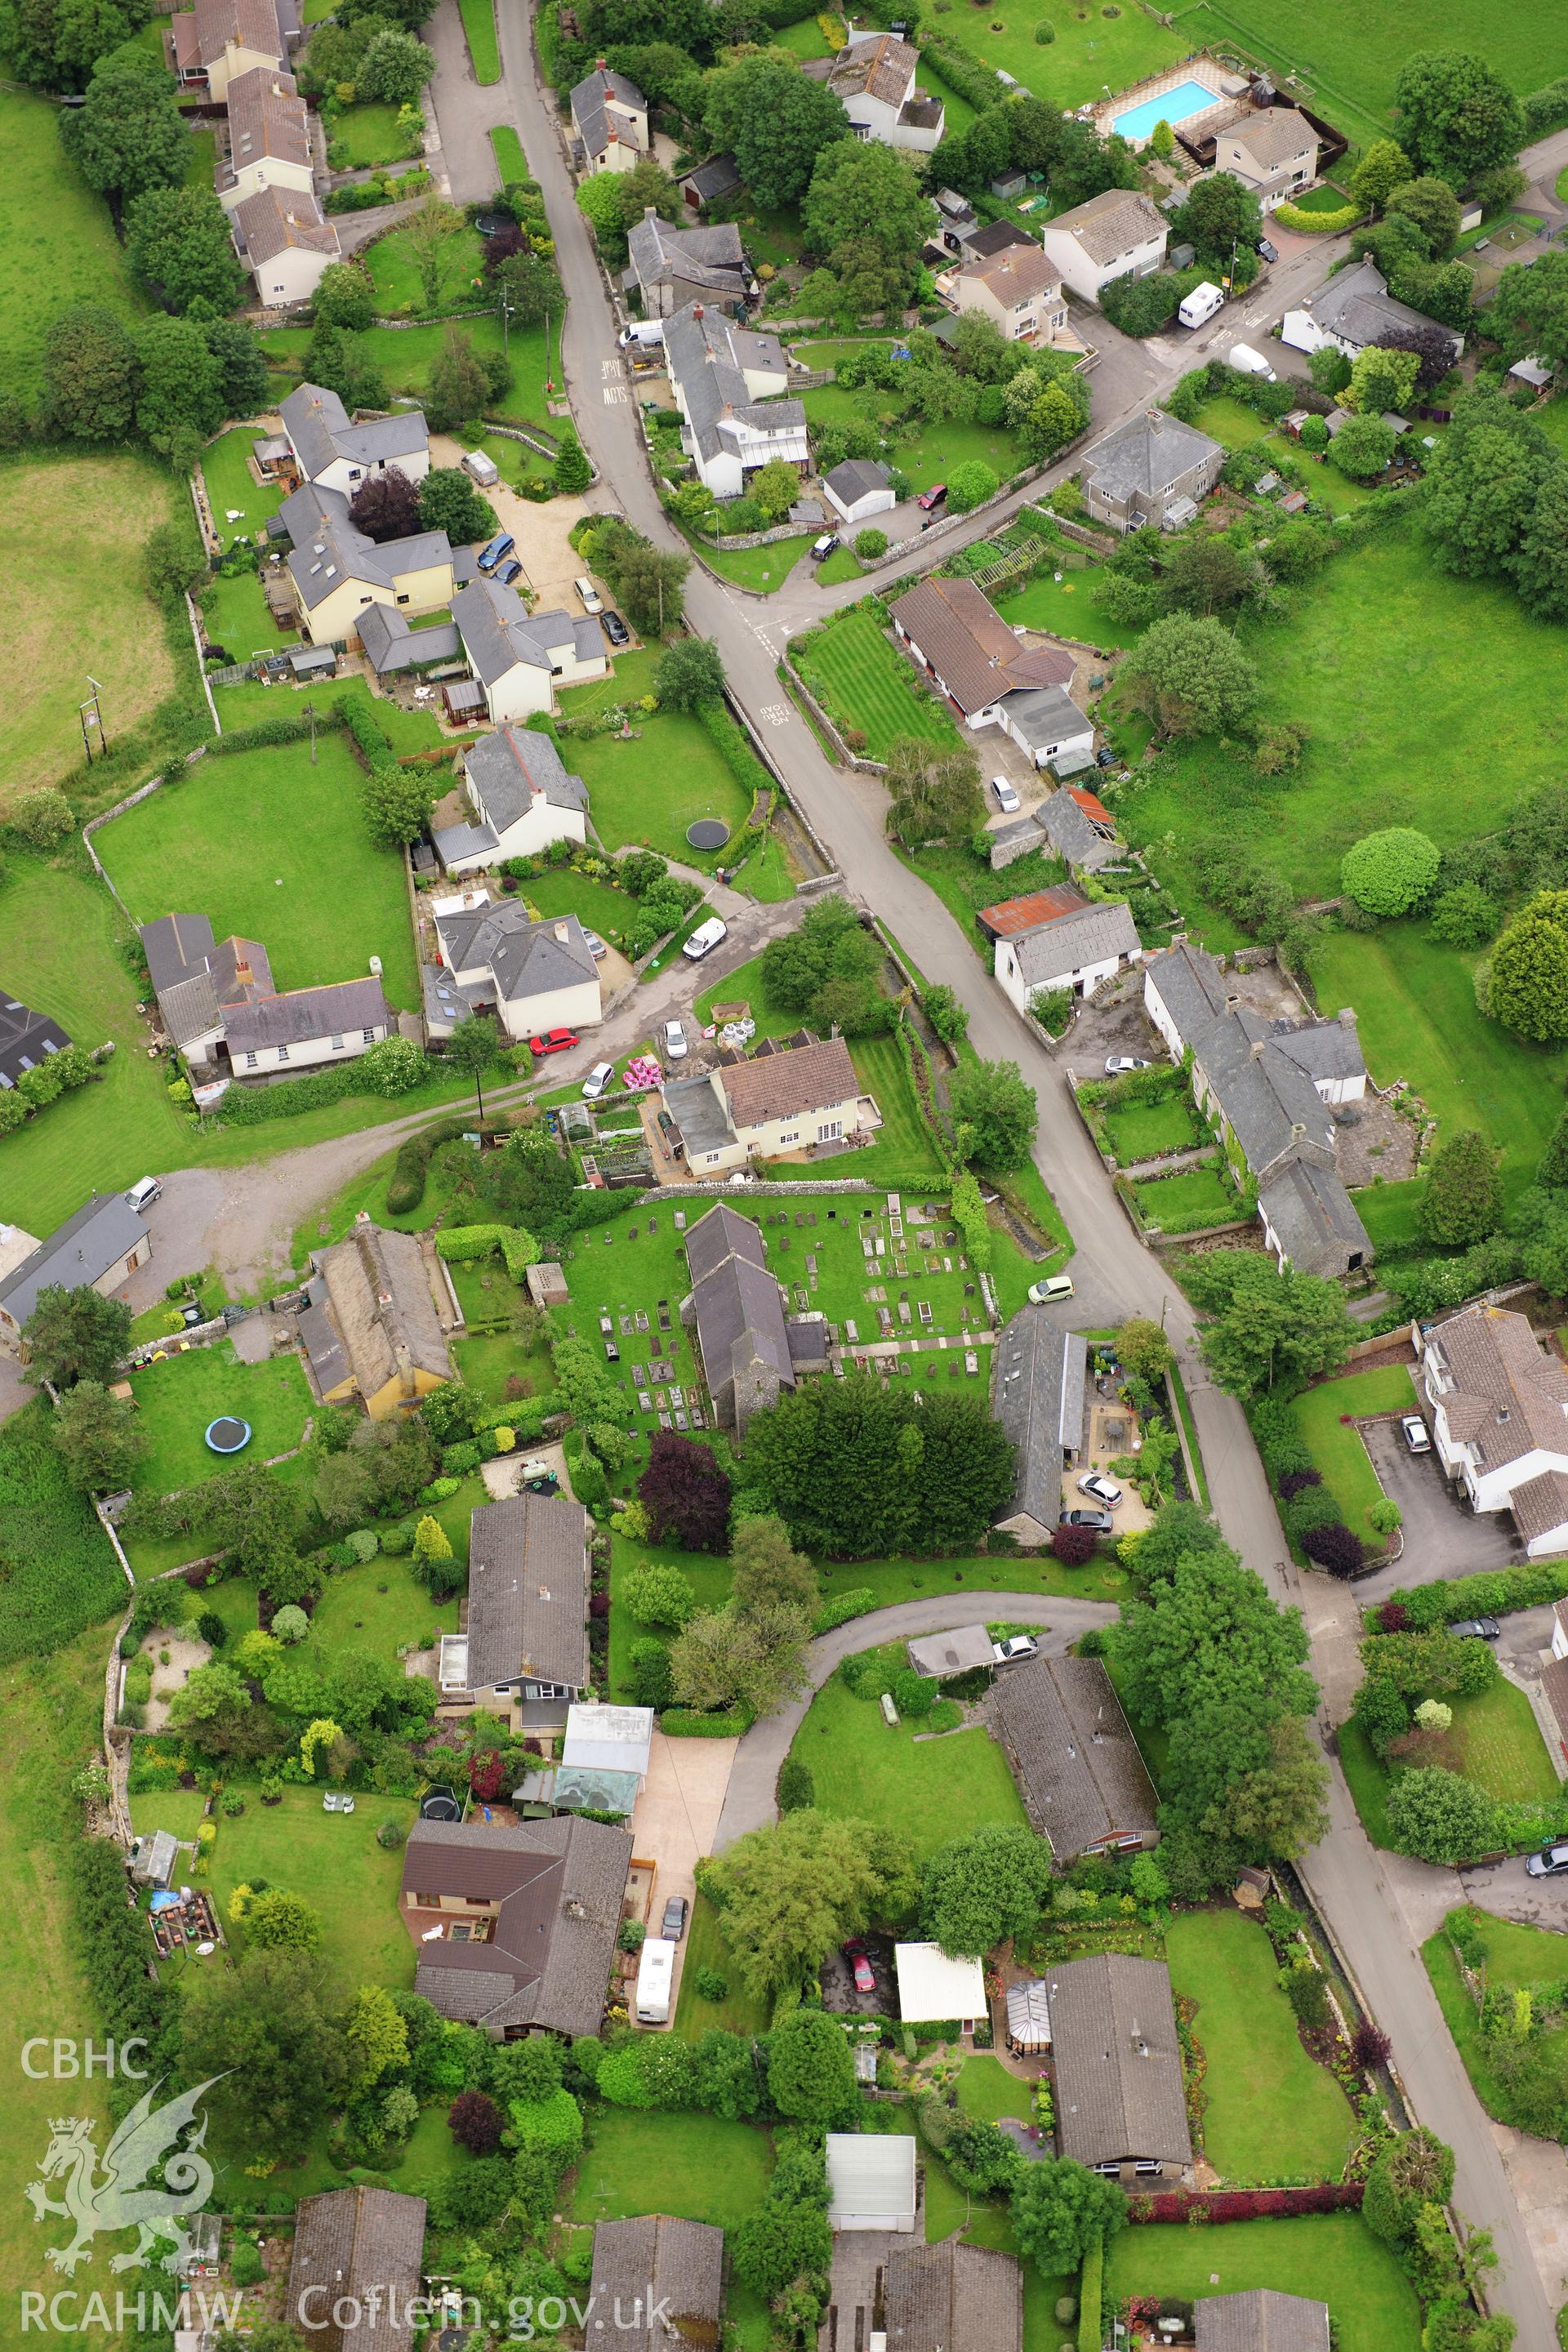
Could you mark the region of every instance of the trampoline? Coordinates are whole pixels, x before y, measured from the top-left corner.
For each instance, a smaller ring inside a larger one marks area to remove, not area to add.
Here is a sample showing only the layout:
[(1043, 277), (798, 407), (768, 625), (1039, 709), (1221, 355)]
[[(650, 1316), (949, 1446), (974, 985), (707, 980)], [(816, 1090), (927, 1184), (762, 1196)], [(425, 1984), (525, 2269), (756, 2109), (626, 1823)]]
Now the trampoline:
[(252, 1432), (248, 1423), (236, 1416), (219, 1416), (208, 1424), (205, 1433), (205, 1443), (209, 1449), (221, 1455), (231, 1455), (238, 1453), (250, 1442)]
[(710, 852), (724, 847), (730, 837), (730, 827), (719, 819), (702, 819), (695, 822), (687, 829), (686, 837), (689, 845), (700, 851)]

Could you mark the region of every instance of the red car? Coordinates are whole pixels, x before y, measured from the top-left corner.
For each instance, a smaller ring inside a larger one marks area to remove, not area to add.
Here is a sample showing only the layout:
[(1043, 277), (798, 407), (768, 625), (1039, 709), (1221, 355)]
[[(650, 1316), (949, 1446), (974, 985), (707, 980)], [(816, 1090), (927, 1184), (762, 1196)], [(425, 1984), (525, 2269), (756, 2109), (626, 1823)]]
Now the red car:
[(529, 1050), (536, 1057), (542, 1057), (575, 1047), (580, 1042), (579, 1036), (568, 1028), (559, 1027), (529, 1039)]
[(918, 506), (922, 511), (931, 512), (946, 499), (948, 487), (944, 484), (937, 484), (920, 496), (917, 501)]
[(864, 1945), (857, 1940), (846, 1944), (843, 1948), (845, 1957), (850, 1960), (857, 1990), (863, 1993), (874, 1992), (876, 1986), (875, 1975)]

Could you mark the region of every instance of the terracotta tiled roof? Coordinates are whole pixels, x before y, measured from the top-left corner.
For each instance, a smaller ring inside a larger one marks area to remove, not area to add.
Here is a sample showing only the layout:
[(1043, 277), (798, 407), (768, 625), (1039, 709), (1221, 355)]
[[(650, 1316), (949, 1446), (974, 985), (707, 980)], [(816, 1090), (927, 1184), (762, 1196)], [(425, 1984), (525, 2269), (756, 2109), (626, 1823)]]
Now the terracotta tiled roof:
[(759, 1127), (773, 1119), (830, 1108), (857, 1097), (861, 1088), (847, 1046), (840, 1037), (763, 1057), (725, 1070), (721, 1080), (734, 1129)]
[(982, 910), (976, 920), (994, 937), (1016, 937), (1061, 919), (1079, 914), (1093, 902), (1072, 885), (1061, 885), (1002, 902)]
[(966, 715), (990, 705), (1008, 691), (1029, 687), (1070, 686), (1076, 667), (1073, 656), (1059, 646), (1027, 646), (1014, 634), (972, 580), (932, 576), (918, 583), (889, 608), (892, 619), (912, 638)]

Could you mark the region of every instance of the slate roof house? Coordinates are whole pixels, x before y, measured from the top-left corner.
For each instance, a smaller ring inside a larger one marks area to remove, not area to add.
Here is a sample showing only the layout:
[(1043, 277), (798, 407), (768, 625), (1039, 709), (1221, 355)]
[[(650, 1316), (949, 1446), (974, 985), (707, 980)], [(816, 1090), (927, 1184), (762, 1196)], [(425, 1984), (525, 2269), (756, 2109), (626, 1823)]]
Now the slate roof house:
[(268, 184), (237, 202), (231, 215), (231, 229), (237, 257), (253, 278), (258, 299), (268, 307), (291, 307), (311, 299), (327, 268), (342, 257), (336, 225), (322, 213), (316, 194)]
[(1330, 2352), (1330, 2310), (1325, 2303), (1272, 2290), (1253, 2290), (1232, 2294), (1200, 2296), (1195, 2303), (1194, 2326), (1196, 2352)]
[(1144, 277), (1158, 268), (1164, 257), (1168, 237), (1168, 223), (1148, 197), (1135, 191), (1108, 190), (1047, 222), (1042, 232), (1043, 250), (1067, 285), (1085, 300), (1097, 302), (1102, 287), (1111, 279), (1130, 274)]
[(90, 1287), (106, 1296), (112, 1295), (133, 1269), (150, 1260), (153, 1244), (140, 1215), (121, 1192), (91, 1195), (82, 1206), (0, 1277), (0, 1345), (14, 1354), (21, 1354), (21, 1334), (43, 1289)]
[(162, 1018), (197, 1086), (354, 1058), (396, 1030), (396, 1016), (374, 976), (288, 992), (276, 990), (267, 952), (261, 943), (233, 937), (216, 943), (207, 917), (174, 913), (142, 927), (140, 934)]
[(822, 487), (827, 501), (845, 524), (861, 525), (876, 515), (891, 510), (898, 504), (886, 467), (871, 460), (846, 459), (823, 478)]
[(1434, 1444), (1444, 1470), (1477, 1511), (1510, 1511), (1530, 1557), (1568, 1552), (1568, 1370), (1539, 1345), (1525, 1314), (1477, 1304), (1426, 1328), (1421, 1333), (1421, 1384), (1431, 1410)]
[(1082, 481), (1089, 516), (1123, 533), (1147, 525), (1174, 531), (1192, 520), (1201, 500), (1216, 483), (1226, 455), (1223, 446), (1206, 435), (1154, 407), (1113, 431), (1086, 454)]
[(1126, 963), (1141, 961), (1143, 952), (1130, 908), (1124, 901), (1091, 901), (1072, 885), (1064, 884), (984, 908), (975, 919), (994, 944), (994, 974), (1008, 999), (1026, 1014), (1041, 999), (1064, 989), (1086, 997)]
[(732, 152), (724, 152), (710, 158), (680, 176), (684, 203), (694, 214), (702, 215), (714, 204), (740, 193), (743, 186)]
[(945, 124), (942, 102), (921, 94), (916, 86), (920, 53), (912, 45), (895, 34), (873, 30), (852, 35), (819, 76), (844, 105), (856, 136), (918, 153), (931, 153), (940, 142)]
[(1017, 2259), (1003, 2251), (964, 2244), (955, 2237), (931, 2246), (896, 2241), (889, 2249), (885, 2275), (886, 2352), (1020, 2352), (1023, 2341), (1023, 2275)]
[(408, 2307), (420, 2296), (426, 2208), (424, 2198), (361, 2185), (302, 2198), (298, 2204), (284, 2318), (325, 2352), (410, 2352), (416, 2335)]
[(1015, 1449), (1015, 1487), (1010, 1507), (995, 1526), (1026, 1544), (1044, 1545), (1059, 1521), (1062, 1468), (1078, 1458), (1084, 1438), (1088, 1343), (1080, 1334), (1061, 1329), (1042, 1306), (1026, 1306), (1005, 1326), (993, 1349), (992, 1407)]
[(302, 480), (352, 496), (366, 478), (394, 467), (416, 483), (429, 471), (428, 431), (422, 410), (404, 408), (384, 416), (352, 420), (339, 394), (327, 388), (303, 383), (279, 404), (283, 427)]
[(597, 1025), (603, 1016), (598, 969), (575, 915), (533, 919), (517, 900), (479, 906), (437, 919), (436, 929), (441, 957), (471, 1010), (495, 1009), (509, 1037), (519, 1040), (556, 1026), (578, 1029)]
[(714, 2352), (721, 2334), (723, 2305), (723, 2231), (715, 2225), (661, 2215), (639, 2215), (597, 2224), (594, 2234), (590, 2296), (591, 2310), (587, 2343), (621, 2346), (627, 2352)]
[(0, 990), (0, 1089), (13, 1088), (23, 1073), (39, 1066), (49, 1055), (69, 1048), (72, 1042), (68, 1034), (54, 1018), (37, 1012)]
[(702, 481), (720, 500), (740, 497), (749, 478), (768, 462), (782, 459), (804, 474), (810, 463), (805, 413), (801, 400), (786, 397), (788, 365), (778, 338), (742, 329), (703, 302), (695, 302), (667, 316), (664, 341), (667, 369), (682, 422), (682, 443)]
[(742, 312), (750, 283), (739, 228), (731, 223), (701, 227), (682, 226), (661, 219), (650, 205), (628, 234), (629, 278), (637, 285), (647, 319), (664, 318), (693, 302)]
[(643, 93), (628, 77), (611, 70), (601, 58), (593, 72), (574, 87), (570, 94), (570, 110), (576, 137), (581, 146), (581, 165), (587, 174), (605, 170), (628, 172), (651, 151), (647, 100)]
[(476, 1508), (470, 1517), (469, 1573), (461, 1633), (442, 1640), (439, 1680), (444, 1697), (461, 1690), (489, 1710), (511, 1718), (517, 1734), (565, 1726), (569, 1708), (591, 1679), (587, 1632), (589, 1581), (586, 1512), (567, 1495), (539, 1496), (525, 1491)]
[(275, 68), (257, 67), (231, 79), (227, 94), (227, 137), (216, 169), (215, 185), (226, 213), (259, 189), (270, 186), (304, 194), (313, 192), (314, 177), (308, 110), (292, 74)]
[(416, 1990), (446, 2017), (482, 2026), (493, 2040), (512, 2040), (537, 2029), (572, 2036), (596, 2033), (602, 2022), (633, 1849), (630, 1832), (611, 1825), (570, 1817), (510, 1825), (416, 1821), (408, 1835), (402, 1877), (401, 1913), (417, 1953)]
[(285, 499), (275, 520), (290, 542), (286, 564), (302, 631), (312, 644), (322, 646), (355, 635), (362, 612), (377, 604), (394, 607), (405, 614), (430, 612), (451, 604), (455, 586), (453, 551), (445, 530), (423, 531), (376, 543), (351, 520), (349, 493), (321, 482), (304, 485)]
[(1185, 943), (1144, 961), (1144, 1008), (1177, 1061), (1191, 1049), (1193, 1095), (1215, 1120), (1232, 1165), (1240, 1164), (1258, 1182), (1258, 1210), (1267, 1243), (1280, 1265), (1332, 1277), (1370, 1261), (1373, 1246), (1336, 1169), (1335, 1131), (1330, 1106), (1359, 1099), (1365, 1090), (1365, 1065), (1352, 1021), (1275, 1024), (1243, 1006), (1212, 957)]
[(1386, 341), (1392, 329), (1416, 329), (1447, 335), (1454, 361), (1463, 348), (1463, 336), (1389, 295), (1386, 280), (1370, 257), (1331, 277), (1299, 308), (1285, 313), (1280, 327), (1281, 341), (1291, 347), (1310, 353), (1332, 344), (1352, 360), (1365, 348)]
[(431, 836), (445, 870), (449, 874), (483, 871), (516, 856), (537, 856), (557, 840), (584, 843), (589, 794), (582, 779), (567, 771), (553, 740), (538, 730), (507, 724), (470, 744), (463, 758), (465, 780), (476, 819), (472, 823), (437, 829)]
[(550, 711), (557, 688), (603, 677), (608, 670), (605, 639), (595, 618), (555, 611), (531, 614), (515, 589), (483, 575), (459, 583), (449, 599), (454, 625), (464, 654), (483, 693), (487, 716), (499, 726)]
[(1096, 794), (1089, 790), (1070, 787), (1053, 793), (1038, 811), (1038, 821), (1057, 854), (1064, 858), (1073, 871), (1094, 874), (1108, 863), (1117, 862), (1120, 853), (1113, 817)]
[(451, 1360), (416, 1236), (375, 1226), (363, 1212), (343, 1242), (311, 1255), (310, 1302), (298, 1318), (300, 1336), (315, 1384), (326, 1403), (344, 1402), (357, 1394), (372, 1419), (384, 1419), (413, 1409), (423, 1397), (452, 1377)]
[(1040, 768), (1070, 748), (1092, 746), (1094, 725), (1069, 698), (1077, 663), (1068, 648), (1053, 642), (1028, 645), (1008, 626), (973, 580), (930, 575), (889, 606), (895, 636), (973, 730), (997, 726)]
[(1046, 1974), (1055, 2072), (1058, 2138), (1062, 2154), (1128, 2185), (1152, 2178), (1175, 2181), (1191, 2165), (1193, 2153), (1168, 1969), (1161, 1961), (1101, 1952), (1059, 1964)]
[(881, 1114), (873, 1097), (862, 1093), (848, 1047), (839, 1037), (766, 1054), (688, 1079), (666, 1080), (661, 1099), (681, 1139), (692, 1177), (704, 1177), (759, 1159), (841, 1146), (846, 1140), (881, 1127)]
[(1082, 1853), (1109, 1853), (1148, 1849), (1158, 1843), (1156, 1793), (1108, 1675), (1099, 1658), (1037, 1656), (998, 1676), (987, 1704), (1032, 1825), (1064, 1864)]
[(777, 1402), (781, 1391), (796, 1385), (784, 1313), (777, 1281), (766, 1266), (766, 1244), (756, 1223), (719, 1202), (686, 1234), (687, 1262), (693, 1287), (679, 1309), (682, 1325), (693, 1328), (717, 1422), (742, 1439), (752, 1413)]

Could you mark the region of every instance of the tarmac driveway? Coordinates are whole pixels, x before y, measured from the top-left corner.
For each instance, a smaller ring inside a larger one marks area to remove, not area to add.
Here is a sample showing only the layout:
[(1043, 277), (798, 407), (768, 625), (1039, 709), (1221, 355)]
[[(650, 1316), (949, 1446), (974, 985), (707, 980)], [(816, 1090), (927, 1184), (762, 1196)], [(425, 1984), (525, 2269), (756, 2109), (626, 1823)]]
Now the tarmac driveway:
[(1412, 1456), (1396, 1421), (1369, 1423), (1362, 1432), (1373, 1466), (1385, 1493), (1399, 1505), (1404, 1517), (1404, 1557), (1353, 1586), (1358, 1602), (1375, 1601), (1403, 1585), (1452, 1578), (1520, 1563), (1525, 1555), (1510, 1517), (1504, 1514), (1475, 1514), (1464, 1507), (1441, 1469), (1436, 1453)]

